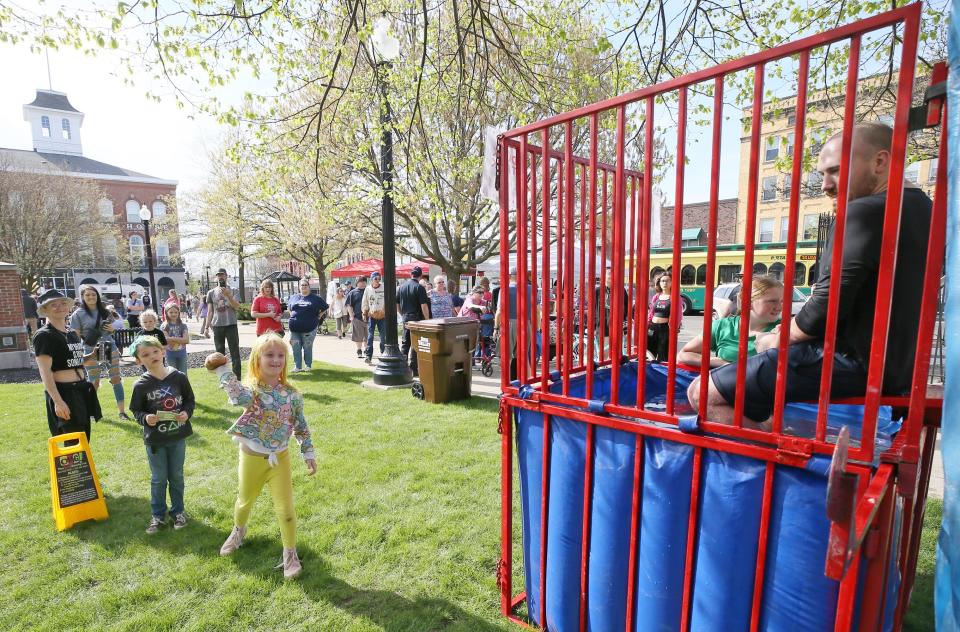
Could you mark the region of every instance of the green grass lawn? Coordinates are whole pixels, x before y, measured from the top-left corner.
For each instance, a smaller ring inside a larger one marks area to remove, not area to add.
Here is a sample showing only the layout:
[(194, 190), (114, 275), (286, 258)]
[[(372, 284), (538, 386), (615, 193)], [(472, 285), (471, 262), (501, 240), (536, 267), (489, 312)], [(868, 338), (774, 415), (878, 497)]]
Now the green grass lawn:
[[(455, 630), (475, 632), (519, 629), (501, 618), (494, 574), (499, 547), (499, 437), (496, 433), (496, 402), (488, 399), (438, 406), (413, 399), (407, 390), (377, 392), (358, 386), (370, 374), (321, 364), (308, 376), (293, 376), (305, 396), (319, 464), (318, 475), (309, 478), (299, 458), (294, 463), (294, 483), (299, 522), (299, 547), (305, 570), (301, 579), (287, 583), (273, 567), (280, 555), (279, 532), (267, 490), (257, 502), (245, 546), (229, 558), (218, 557), (218, 549), (231, 528), (237, 465), (236, 446), (223, 432), (241, 410), (227, 404), (213, 377), (200, 369), (189, 373), (199, 401), (186, 461), (188, 528), (149, 536), (143, 532), (149, 519), (149, 473), (139, 427), (130, 422), (118, 423), (109, 387), (100, 391), (106, 419), (93, 427), (92, 447), (111, 515), (107, 522), (82, 524), (58, 534), (51, 515), (46, 443), (47, 435), (41, 385), (0, 385), (0, 549), (3, 562), (0, 566), (0, 630), (174, 630)], [(908, 630), (932, 630), (932, 572), (939, 504), (931, 503)], [(514, 584), (520, 586), (518, 546)]]

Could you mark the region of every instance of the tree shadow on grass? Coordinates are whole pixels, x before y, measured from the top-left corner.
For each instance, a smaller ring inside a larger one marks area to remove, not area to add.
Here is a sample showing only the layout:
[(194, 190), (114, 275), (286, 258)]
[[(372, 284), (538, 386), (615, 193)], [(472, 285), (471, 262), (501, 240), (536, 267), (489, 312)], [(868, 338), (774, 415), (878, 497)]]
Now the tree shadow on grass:
[(340, 368), (336, 369), (330, 369), (319, 366), (315, 366), (312, 370), (308, 372), (296, 374), (293, 382), (321, 383), (359, 384), (364, 381), (370, 379), (371, 375), (370, 371), (358, 370), (352, 370)]
[[(366, 619), (389, 632), (417, 632), (435, 630), (461, 630), (465, 632), (492, 632), (500, 629), (443, 598), (430, 596), (407, 597), (388, 590), (366, 589), (356, 587), (335, 576), (328, 562), (310, 546), (300, 543), (298, 549), (304, 568), (302, 575), (296, 580), (311, 600), (327, 602), (350, 615)], [(98, 545), (119, 555), (133, 543), (141, 543), (174, 555), (194, 554), (200, 557), (215, 558), (229, 531), (206, 524), (200, 516), (192, 516), (186, 528), (176, 531), (168, 527), (153, 536), (143, 533), (150, 516), (149, 498), (145, 497), (109, 496), (105, 497), (111, 518), (104, 522), (88, 522), (77, 525), (70, 531), (81, 540)], [(285, 582), (281, 571), (274, 568), (280, 559), (281, 545), (278, 538), (254, 535), (245, 539), (243, 546), (229, 558), (239, 572), (260, 578), (278, 588)], [(264, 514), (263, 520), (273, 519)]]

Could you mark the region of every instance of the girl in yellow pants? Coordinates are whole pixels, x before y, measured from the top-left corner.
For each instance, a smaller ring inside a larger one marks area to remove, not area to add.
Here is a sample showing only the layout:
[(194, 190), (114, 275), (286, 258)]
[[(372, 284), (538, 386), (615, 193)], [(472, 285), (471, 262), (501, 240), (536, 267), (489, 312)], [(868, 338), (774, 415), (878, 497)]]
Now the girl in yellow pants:
[(288, 360), (291, 354), (288, 344), (273, 332), (260, 336), (253, 345), (249, 362), (247, 384), (241, 384), (229, 367), (227, 358), (218, 352), (206, 358), (206, 367), (218, 374), (221, 386), (226, 392), (231, 403), (245, 407), (244, 412), (227, 432), (239, 443), (239, 491), (234, 513), (234, 528), (221, 548), (220, 555), (230, 555), (240, 547), (245, 536), (250, 512), (264, 485), (269, 485), (280, 527), (283, 547), (282, 564), (285, 578), (297, 577), (302, 569), (296, 550), (296, 515), (293, 500), (290, 457), (288, 446), (291, 435), (296, 438), (310, 475), (316, 473), (316, 463), (309, 429), (303, 414), (304, 401), (302, 396), (287, 380)]

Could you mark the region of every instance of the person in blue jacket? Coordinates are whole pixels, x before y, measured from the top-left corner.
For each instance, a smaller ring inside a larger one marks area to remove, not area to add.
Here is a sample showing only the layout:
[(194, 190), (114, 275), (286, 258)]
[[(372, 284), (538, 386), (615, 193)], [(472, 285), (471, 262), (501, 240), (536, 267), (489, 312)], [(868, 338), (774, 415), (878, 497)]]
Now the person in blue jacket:
[(290, 331), (294, 362), (294, 372), (300, 372), (304, 370), (304, 364), (307, 371), (311, 370), (313, 358), (312, 351), (320, 319), (330, 306), (319, 296), (311, 293), (309, 279), (302, 279), (299, 283), (299, 292), (291, 296), (288, 301), (288, 308), (290, 316), (288, 324)]

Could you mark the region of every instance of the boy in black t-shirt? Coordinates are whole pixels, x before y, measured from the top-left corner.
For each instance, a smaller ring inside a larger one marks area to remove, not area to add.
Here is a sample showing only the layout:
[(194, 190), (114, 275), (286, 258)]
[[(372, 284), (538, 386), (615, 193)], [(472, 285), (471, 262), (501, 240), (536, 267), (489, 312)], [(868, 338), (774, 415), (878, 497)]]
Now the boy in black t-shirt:
[(130, 345), (129, 352), (146, 371), (134, 386), (129, 408), (143, 428), (147, 456), (151, 471), (151, 520), (146, 530), (147, 534), (154, 534), (165, 524), (167, 511), (166, 498), (168, 484), (171, 502), (170, 511), (174, 529), (180, 529), (187, 525), (184, 510), (184, 481), (185, 439), (192, 434), (191, 418), (195, 407), (194, 395), (186, 374), (164, 365), (164, 347), (154, 336), (140, 336)]

